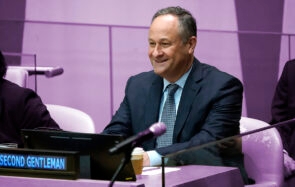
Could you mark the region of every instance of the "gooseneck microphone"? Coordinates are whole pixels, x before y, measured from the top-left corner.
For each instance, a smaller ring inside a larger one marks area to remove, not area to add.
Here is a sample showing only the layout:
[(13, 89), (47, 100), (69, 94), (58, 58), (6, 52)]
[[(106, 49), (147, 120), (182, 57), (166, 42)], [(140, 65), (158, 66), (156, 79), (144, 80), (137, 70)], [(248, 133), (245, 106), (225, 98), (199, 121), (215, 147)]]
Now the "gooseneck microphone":
[(27, 71), (29, 75), (44, 75), (48, 78), (54, 77), (59, 75), (63, 74), (64, 70), (63, 68), (58, 66), (56, 67), (42, 67), (26, 66), (8, 66), (9, 69), (23, 69)]
[(109, 153), (113, 154), (119, 152), (123, 149), (124, 150), (127, 146), (131, 146), (134, 147), (139, 146), (145, 141), (161, 135), (165, 133), (166, 131), (166, 126), (165, 124), (161, 122), (157, 122), (149, 127), (149, 128), (129, 138), (114, 146), (113, 148), (109, 149)]

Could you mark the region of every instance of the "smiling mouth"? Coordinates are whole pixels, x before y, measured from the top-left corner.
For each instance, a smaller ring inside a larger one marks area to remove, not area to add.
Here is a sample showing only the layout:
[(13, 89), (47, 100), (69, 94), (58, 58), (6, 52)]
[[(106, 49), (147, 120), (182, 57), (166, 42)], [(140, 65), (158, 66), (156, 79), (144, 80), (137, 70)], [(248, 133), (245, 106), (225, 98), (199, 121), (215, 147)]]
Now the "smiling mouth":
[(164, 63), (168, 61), (167, 59), (163, 60), (154, 60), (155, 63), (159, 64)]

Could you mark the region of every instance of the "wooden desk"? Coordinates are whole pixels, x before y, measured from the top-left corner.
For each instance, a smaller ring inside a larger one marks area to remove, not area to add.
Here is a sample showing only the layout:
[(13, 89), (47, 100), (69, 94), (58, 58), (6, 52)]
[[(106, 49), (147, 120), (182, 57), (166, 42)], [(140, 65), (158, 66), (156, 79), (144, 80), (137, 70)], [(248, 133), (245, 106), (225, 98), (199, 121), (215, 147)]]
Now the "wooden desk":
[[(227, 167), (205, 166), (201, 166), (193, 165), (191, 166), (185, 166), (179, 167), (179, 170), (175, 171), (167, 172), (165, 176), (165, 186), (170, 187), (176, 186), (181, 187), (236, 187), (240, 187), (244, 186), (239, 170), (236, 168)], [(52, 179), (24, 177), (6, 176), (0, 176), (0, 187), (79, 187), (83, 186), (92, 187), (108, 187), (109, 181), (96, 180), (82, 179), (74, 180)], [(116, 187), (162, 187), (162, 177), (161, 173), (150, 175), (144, 175), (144, 172), (143, 175), (137, 175), (137, 182), (122, 182), (116, 181), (113, 186)]]

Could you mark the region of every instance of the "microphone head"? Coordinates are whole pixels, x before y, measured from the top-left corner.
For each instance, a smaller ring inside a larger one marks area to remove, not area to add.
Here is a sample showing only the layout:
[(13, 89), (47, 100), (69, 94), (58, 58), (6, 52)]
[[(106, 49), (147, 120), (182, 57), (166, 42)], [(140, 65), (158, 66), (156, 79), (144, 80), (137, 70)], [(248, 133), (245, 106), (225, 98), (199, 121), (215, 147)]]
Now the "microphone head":
[(149, 130), (155, 135), (153, 136), (157, 136), (156, 137), (161, 135), (165, 133), (166, 131), (166, 126), (165, 124), (161, 122), (158, 122), (150, 126)]
[(45, 76), (49, 78), (52, 77), (59, 75), (61, 75), (64, 71), (64, 69), (60, 67), (57, 67), (53, 68), (49, 70), (45, 71)]

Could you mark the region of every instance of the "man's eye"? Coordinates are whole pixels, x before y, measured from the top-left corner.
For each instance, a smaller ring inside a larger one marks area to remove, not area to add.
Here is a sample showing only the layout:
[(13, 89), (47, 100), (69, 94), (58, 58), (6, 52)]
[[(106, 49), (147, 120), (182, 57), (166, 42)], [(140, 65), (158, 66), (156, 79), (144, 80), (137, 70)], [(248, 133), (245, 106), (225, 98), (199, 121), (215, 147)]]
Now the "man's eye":
[(153, 42), (149, 42), (149, 46), (155, 46), (155, 43)]
[(167, 43), (162, 43), (161, 45), (164, 47), (167, 47), (171, 44)]

